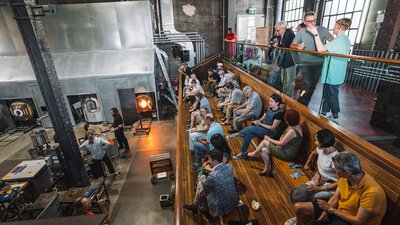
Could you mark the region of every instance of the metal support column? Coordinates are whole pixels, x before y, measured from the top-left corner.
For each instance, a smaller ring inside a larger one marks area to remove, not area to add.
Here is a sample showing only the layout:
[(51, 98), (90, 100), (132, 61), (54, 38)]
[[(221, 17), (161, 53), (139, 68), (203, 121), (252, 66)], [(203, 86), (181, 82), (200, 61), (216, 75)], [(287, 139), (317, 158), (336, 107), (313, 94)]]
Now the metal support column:
[(89, 179), (84, 166), (83, 161), (68, 113), (59, 81), (55, 69), (51, 54), (47, 44), (42, 24), (39, 18), (34, 15), (44, 16), (43, 12), (35, 5), (35, 1), (31, 0), (9, 0), (12, 9), (27, 51), (38, 83), (48, 110), (48, 112), (64, 156), (68, 169), (66, 172), (71, 186), (85, 186), (89, 185)]

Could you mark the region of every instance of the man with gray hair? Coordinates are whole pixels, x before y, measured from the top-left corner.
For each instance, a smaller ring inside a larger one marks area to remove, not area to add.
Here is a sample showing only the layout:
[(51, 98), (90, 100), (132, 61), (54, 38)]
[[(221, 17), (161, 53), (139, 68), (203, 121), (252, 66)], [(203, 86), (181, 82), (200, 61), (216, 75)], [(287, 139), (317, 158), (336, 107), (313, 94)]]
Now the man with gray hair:
[[(283, 92), (289, 96), (293, 97), (294, 93), (294, 89), (295, 77), (296, 74), (294, 62), (291, 55), (290, 51), (280, 50), (279, 54), (279, 58), (277, 64), (281, 68), (281, 72), (283, 87)], [(277, 36), (281, 37), (279, 42), (272, 43), (272, 47), (277, 47), (290, 48), (290, 45), (295, 37), (293, 30), (287, 29), (287, 25), (285, 21), (279, 21), (275, 26), (275, 31)]]
[(258, 93), (254, 92), (250, 86), (247, 86), (243, 88), (243, 93), (244, 95), (247, 99), (243, 104), (233, 110), (233, 130), (229, 130), (228, 133), (236, 133), (240, 130), (242, 129), (242, 125), (245, 121), (254, 119), (259, 118), (262, 112), (262, 102), (261, 98)]
[(321, 199), (317, 199), (312, 202), (299, 202), (295, 203), (294, 209), (296, 217), (288, 220), (284, 225), (303, 224), (308, 224), (305, 220), (304, 216), (313, 216), (319, 224), (332, 224), (336, 225), (349, 224), (360, 224), (377, 225), (381, 224), (382, 219), (386, 211), (386, 198), (385, 193), (380, 185), (368, 174), (362, 170), (360, 160), (353, 154), (349, 152), (341, 152), (332, 158), (334, 169), (338, 178), (338, 186), (334, 195), (327, 202)]

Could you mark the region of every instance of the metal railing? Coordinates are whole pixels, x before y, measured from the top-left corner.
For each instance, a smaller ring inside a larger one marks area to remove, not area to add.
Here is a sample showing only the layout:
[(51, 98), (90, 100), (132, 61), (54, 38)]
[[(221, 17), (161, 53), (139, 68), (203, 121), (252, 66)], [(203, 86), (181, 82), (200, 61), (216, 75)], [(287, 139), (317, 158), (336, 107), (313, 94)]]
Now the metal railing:
[[(348, 61), (348, 66), (345, 83), (350, 86), (356, 88), (377, 93), (380, 81), (385, 81), (393, 83), (400, 84), (400, 72), (395, 71), (400, 71), (400, 67), (391, 66), (383, 62), (372, 61), (352, 60)], [(391, 59), (400, 59), (400, 53), (380, 51), (365, 50), (353, 49), (351, 52), (352, 55), (356, 55), (370, 57), (374, 58)]]

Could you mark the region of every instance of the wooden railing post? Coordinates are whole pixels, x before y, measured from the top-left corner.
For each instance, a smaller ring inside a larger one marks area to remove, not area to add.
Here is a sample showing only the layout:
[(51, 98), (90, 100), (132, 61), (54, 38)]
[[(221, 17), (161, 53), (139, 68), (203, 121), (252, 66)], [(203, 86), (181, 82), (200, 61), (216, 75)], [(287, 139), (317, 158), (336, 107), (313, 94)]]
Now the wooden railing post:
[(183, 111), (182, 98), (183, 83), (181, 74), (179, 75), (178, 96), (178, 123), (177, 136), (176, 159), (176, 177), (175, 190), (174, 213), (174, 225), (184, 225), (183, 218), (183, 161), (182, 156), (183, 158), (182, 139), (182, 127), (183, 125), (182, 116)]

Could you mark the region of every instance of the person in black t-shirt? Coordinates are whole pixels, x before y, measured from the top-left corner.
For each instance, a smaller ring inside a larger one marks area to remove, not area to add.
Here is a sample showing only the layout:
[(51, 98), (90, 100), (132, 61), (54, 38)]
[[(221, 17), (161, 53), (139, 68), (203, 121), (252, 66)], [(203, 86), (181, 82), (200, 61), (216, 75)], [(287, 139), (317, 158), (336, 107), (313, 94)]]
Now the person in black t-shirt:
[(124, 130), (123, 121), (122, 117), (119, 112), (117, 108), (111, 108), (111, 112), (114, 118), (111, 131), (115, 133), (115, 137), (119, 144), (119, 148), (121, 149), (124, 148), (123, 156), (122, 157), (124, 158), (128, 156), (129, 156), (130, 151), (128, 141), (126, 137), (125, 138)]

